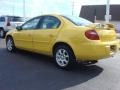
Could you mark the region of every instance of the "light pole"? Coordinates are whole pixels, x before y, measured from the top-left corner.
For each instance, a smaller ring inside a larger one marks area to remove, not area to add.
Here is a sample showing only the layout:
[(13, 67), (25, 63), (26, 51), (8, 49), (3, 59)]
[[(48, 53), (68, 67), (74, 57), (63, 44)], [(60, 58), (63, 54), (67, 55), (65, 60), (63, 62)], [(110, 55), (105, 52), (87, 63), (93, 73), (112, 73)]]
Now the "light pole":
[(26, 17), (25, 6), (26, 8), (25, 4), (25, 0), (23, 0), (23, 15), (24, 19)]
[(11, 11), (11, 15), (13, 15), (14, 17), (15, 13), (15, 9), (14, 0), (12, 0), (12, 4)]
[(14, 17), (14, 12), (15, 10), (14, 3), (12, 7), (12, 13)]
[(110, 0), (107, 0), (106, 8), (106, 12), (105, 19), (106, 23), (109, 23), (110, 19)]
[(72, 0), (72, 15), (74, 15), (74, 0)]

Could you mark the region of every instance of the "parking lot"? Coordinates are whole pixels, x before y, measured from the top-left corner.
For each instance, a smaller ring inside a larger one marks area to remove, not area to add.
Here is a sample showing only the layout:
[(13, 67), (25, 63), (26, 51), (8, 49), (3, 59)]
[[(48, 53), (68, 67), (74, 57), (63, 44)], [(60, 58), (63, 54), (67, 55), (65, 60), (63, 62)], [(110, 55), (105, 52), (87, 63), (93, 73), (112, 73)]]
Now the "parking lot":
[(68, 71), (63, 70), (56, 68), (56, 67), (53, 62), (53, 59), (49, 57), (32, 53), (23, 51), (18, 51), (14, 53), (7, 52), (6, 48), (5, 47), (5, 41), (2, 39), (0, 39), (0, 90), (59, 90), (63, 89), (70, 90), (120, 90), (120, 56), (119, 52), (113, 57), (103, 60), (99, 61), (97, 64), (88, 66), (83, 66), (79, 65), (75, 67), (75, 68)]

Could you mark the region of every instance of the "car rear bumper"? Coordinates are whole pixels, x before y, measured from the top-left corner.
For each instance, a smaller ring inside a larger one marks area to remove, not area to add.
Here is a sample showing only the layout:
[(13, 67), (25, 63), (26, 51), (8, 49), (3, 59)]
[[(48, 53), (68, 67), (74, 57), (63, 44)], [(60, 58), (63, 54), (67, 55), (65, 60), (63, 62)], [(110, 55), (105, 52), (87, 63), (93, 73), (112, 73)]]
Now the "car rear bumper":
[(117, 33), (117, 37), (119, 44), (118, 42), (118, 47), (120, 50), (120, 33)]
[(118, 45), (119, 51), (120, 49), (120, 39), (118, 39), (118, 43), (119, 41)]
[(77, 60), (79, 61), (83, 60), (81, 61), (88, 61), (97, 60), (113, 56), (117, 51), (118, 49), (118, 44), (117, 46), (118, 42), (119, 41), (114, 41), (112, 42), (95, 43), (90, 43), (92, 44), (88, 43), (85, 43), (81, 45), (80, 44), (78, 48), (78, 45), (74, 51), (75, 55)]

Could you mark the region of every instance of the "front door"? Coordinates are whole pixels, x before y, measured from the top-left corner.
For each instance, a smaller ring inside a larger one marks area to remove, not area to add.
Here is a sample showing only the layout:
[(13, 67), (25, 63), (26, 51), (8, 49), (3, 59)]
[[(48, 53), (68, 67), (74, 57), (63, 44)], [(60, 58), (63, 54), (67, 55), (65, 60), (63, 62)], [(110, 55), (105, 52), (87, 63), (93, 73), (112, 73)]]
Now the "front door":
[(33, 39), (32, 35), (34, 30), (36, 29), (37, 25), (39, 22), (40, 18), (38, 17), (33, 19), (32, 19), (28, 21), (24, 24), (21, 26), (21, 30), (16, 30), (16, 32), (14, 34), (15, 45), (20, 48), (32, 50), (33, 48)]
[(55, 40), (58, 34), (60, 25), (60, 20), (57, 18), (53, 16), (46, 16), (42, 17), (42, 18), (39, 24), (38, 25), (39, 29), (37, 30), (35, 30), (33, 38), (33, 43), (35, 50), (39, 51), (41, 53), (46, 54), (50, 52), (50, 49), (52, 44)]

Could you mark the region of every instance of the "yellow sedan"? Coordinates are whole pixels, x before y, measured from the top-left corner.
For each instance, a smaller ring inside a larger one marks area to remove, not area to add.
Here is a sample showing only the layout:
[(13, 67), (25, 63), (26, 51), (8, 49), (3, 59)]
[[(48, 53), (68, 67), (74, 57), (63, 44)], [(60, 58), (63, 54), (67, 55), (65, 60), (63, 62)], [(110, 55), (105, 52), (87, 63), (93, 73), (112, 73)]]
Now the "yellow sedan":
[(64, 69), (68, 68), (73, 65), (77, 62), (83, 62), (94, 63), (101, 59), (106, 58), (113, 56), (116, 52), (117, 50), (117, 46), (118, 42), (116, 38), (116, 34), (114, 29), (112, 26), (112, 24), (110, 27), (106, 25), (95, 24), (87, 20), (80, 17), (67, 16), (57, 15), (43, 15), (34, 18), (26, 22), (21, 26), (17, 27), (16, 30), (12, 30), (6, 34), (6, 46), (7, 50), (11, 52), (15, 51), (16, 48), (25, 50), (42, 54), (46, 55), (53, 56), (57, 66)]
[(120, 33), (117, 33), (117, 37), (119, 44), (118, 42), (118, 47), (120, 51)]

